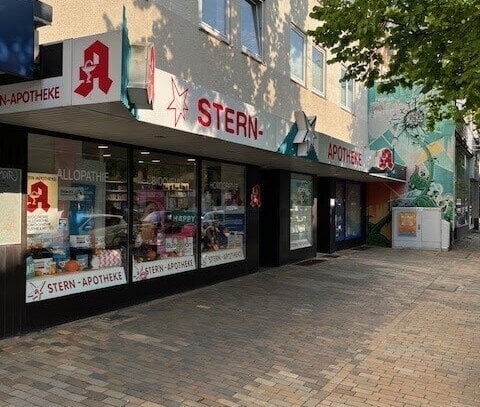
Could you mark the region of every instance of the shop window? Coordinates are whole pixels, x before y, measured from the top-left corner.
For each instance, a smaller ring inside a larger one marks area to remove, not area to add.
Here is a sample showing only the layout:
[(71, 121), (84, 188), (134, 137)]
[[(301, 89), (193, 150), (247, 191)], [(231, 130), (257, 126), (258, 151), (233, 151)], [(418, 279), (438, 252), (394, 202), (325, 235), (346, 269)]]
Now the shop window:
[(27, 239), (26, 272), (26, 302), (34, 302), (119, 285), (126, 283), (127, 233), (128, 210), (127, 205), (127, 155), (125, 149), (109, 145), (36, 135), (30, 135), (28, 148), (27, 213), (26, 231)]
[(150, 151), (134, 151), (133, 207), (134, 211), (133, 228), (133, 264), (132, 281), (139, 281), (192, 270), (196, 268), (196, 250), (197, 218), (196, 195), (196, 160), (155, 153)]
[(202, 195), (201, 228), (202, 232), (201, 245), (201, 267), (208, 267), (246, 259), (245, 258), (245, 169), (241, 166), (208, 161), (204, 161), (202, 169)]
[(313, 186), (312, 177), (299, 174), (292, 174), (290, 185), (290, 250), (294, 250), (312, 246), (312, 228)]
[(345, 237), (347, 239), (356, 239), (362, 237), (362, 215), (361, 192), (361, 184), (355, 183), (346, 183), (346, 214)]
[(312, 87), (314, 91), (321, 95), (325, 95), (325, 52), (321, 49), (314, 45), (312, 48)]
[(291, 78), (303, 84), (304, 84), (305, 80), (305, 47), (306, 39), (305, 34), (295, 27), (293, 25), (291, 28), (290, 41), (290, 60)]
[(215, 34), (219, 34), (221, 37), (226, 38), (228, 37), (228, 4), (229, 0), (200, 0), (201, 12), (200, 10), (202, 26)]
[(252, 54), (258, 58), (261, 58), (262, 52), (262, 2), (257, 0), (241, 0), (241, 34), (242, 46), (245, 51)]
[(345, 240), (345, 186), (344, 182), (337, 182), (336, 185), (335, 210), (335, 238), (336, 242)]
[[(342, 106), (351, 111), (353, 110), (354, 92), (354, 82), (353, 80), (343, 81), (343, 80), (340, 82), (341, 88), (341, 106)], [(344, 77), (346, 73), (346, 72), (345, 68), (341, 68), (341, 78), (343, 79)]]

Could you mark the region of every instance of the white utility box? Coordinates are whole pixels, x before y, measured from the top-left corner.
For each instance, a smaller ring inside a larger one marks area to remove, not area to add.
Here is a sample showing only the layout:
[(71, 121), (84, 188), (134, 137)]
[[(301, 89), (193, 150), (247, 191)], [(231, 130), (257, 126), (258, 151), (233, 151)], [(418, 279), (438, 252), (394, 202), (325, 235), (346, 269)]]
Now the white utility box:
[(438, 250), (448, 250), (450, 241), (450, 226), (448, 222), (442, 220), (441, 212), (441, 208), (399, 207), (394, 207), (392, 210), (392, 247), (397, 248), (412, 248)]

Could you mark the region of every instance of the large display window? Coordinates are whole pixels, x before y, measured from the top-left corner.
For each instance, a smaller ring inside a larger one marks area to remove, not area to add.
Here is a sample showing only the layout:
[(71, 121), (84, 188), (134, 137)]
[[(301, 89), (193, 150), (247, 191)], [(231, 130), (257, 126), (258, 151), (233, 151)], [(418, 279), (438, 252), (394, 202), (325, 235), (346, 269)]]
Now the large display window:
[(203, 161), (202, 166), (202, 175), (201, 242), (201, 267), (208, 267), (246, 259), (245, 258), (245, 168), (241, 166), (209, 161)]
[(128, 217), (127, 154), (126, 149), (103, 144), (30, 134), (28, 149), (27, 205), (26, 302), (34, 302), (127, 283), (126, 270)]
[(299, 174), (291, 174), (290, 185), (290, 250), (294, 250), (313, 246), (312, 245), (313, 195), (313, 184), (312, 177)]
[(192, 270), (196, 268), (196, 243), (197, 220), (196, 191), (196, 160), (151, 152), (146, 150), (134, 151), (133, 206), (133, 264), (132, 281), (139, 281)]

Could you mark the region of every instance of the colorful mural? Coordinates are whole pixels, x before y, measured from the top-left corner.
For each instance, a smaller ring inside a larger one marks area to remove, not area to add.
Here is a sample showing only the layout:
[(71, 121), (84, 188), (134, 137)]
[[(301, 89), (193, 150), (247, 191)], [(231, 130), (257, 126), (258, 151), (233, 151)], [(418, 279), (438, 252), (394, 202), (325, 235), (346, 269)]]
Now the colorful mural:
[(453, 122), (445, 121), (438, 123), (432, 133), (426, 130), (424, 109), (421, 105), (422, 95), (418, 90), (398, 89), (394, 94), (380, 94), (373, 87), (369, 92), (369, 144), (371, 150), (376, 151), (386, 148), (393, 149), (396, 163), (407, 167), (407, 183), (403, 185), (396, 185), (381, 183), (369, 185), (367, 191), (367, 211), (369, 220), (367, 240), (369, 244), (388, 246), (391, 242), (391, 206), (416, 207), (441, 207), (443, 218), (453, 224), (454, 211), (455, 127)]

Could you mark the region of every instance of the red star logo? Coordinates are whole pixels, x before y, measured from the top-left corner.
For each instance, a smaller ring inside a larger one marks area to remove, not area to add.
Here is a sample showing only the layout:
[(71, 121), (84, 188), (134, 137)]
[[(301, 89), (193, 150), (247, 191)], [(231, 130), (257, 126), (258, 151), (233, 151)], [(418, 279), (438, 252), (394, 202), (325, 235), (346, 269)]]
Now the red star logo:
[(172, 90), (173, 98), (169, 105), (168, 104), (167, 110), (175, 110), (175, 127), (176, 127), (181, 116), (186, 121), (186, 116), (188, 109), (186, 101), (187, 95), (189, 89), (187, 88), (181, 92), (179, 90), (177, 86), (173, 77), (172, 76), (171, 82), (172, 80)]

